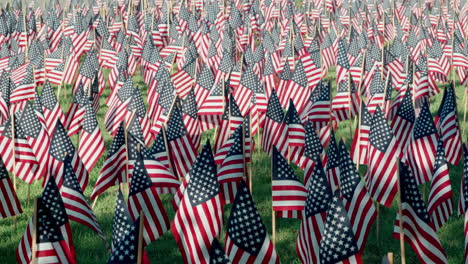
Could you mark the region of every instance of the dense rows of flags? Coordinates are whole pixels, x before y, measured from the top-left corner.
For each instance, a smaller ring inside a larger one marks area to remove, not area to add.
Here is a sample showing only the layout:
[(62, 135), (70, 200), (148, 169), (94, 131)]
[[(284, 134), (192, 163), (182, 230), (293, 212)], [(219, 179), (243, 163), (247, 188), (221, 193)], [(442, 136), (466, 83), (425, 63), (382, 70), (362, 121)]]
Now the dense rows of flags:
[[(117, 0), (68, 1), (60, 5), (57, 1), (22, 4), (18, 0), (4, 5), (0, 12), (0, 218), (11, 217), (23, 213), (16, 192), (16, 177), (29, 184), (41, 181), (44, 188), (41, 197), (35, 200), (34, 212), (17, 249), (17, 262), (22, 263), (77, 263), (69, 220), (85, 225), (105, 241), (104, 234), (84, 194), (89, 182), (89, 175), (106, 150), (97, 115), (102, 98), (107, 107), (102, 125), (114, 137), (91, 196), (94, 201), (111, 187), (128, 185), (128, 199), (119, 189), (112, 233), (112, 252), (107, 263), (149, 263), (144, 248), (170, 230), (175, 238), (185, 263), (280, 263), (280, 258), (275, 249), (276, 217), (301, 219), (296, 246), (297, 254), (302, 263), (360, 263), (370, 229), (377, 218), (380, 204), (389, 208), (396, 199), (400, 208), (395, 222), (394, 237), (408, 242), (422, 263), (447, 263), (447, 257), (436, 233), (455, 212), (448, 164), (458, 165), (463, 155), (464, 169), (458, 212), (465, 215), (465, 262), (468, 262), (468, 148), (462, 144), (454, 81), (468, 88), (468, 4), (466, 0), (372, 0), (368, 1), (320, 0), (236, 0), (225, 1)], [(271, 156), (272, 212), (272, 233), (270, 237), (252, 198), (252, 156), (256, 146)], [(351, 149), (335, 137), (335, 130), (346, 119), (355, 126)], [(169, 219), (160, 199), (161, 194), (172, 194), (175, 219)], [(435, 118), (430, 112), (430, 98), (444, 92)], [(58, 101), (67, 91), (68, 84), (73, 98), (66, 113)], [(427, 200), (419, 193), (419, 185), (431, 183)], [(143, 77), (147, 93), (132, 80), (137, 73)], [(214, 131), (213, 141), (202, 142), (202, 132)], [(225, 204), (232, 204), (227, 223), (223, 223)], [(303, 182), (293, 170), (292, 164), (305, 172)], [(219, 241), (224, 224), (227, 231), (224, 244)], [(69, 138), (78, 134), (78, 148)], [(366, 171), (361, 179), (359, 167), (366, 164)], [(101, 98), (107, 88), (109, 96)], [(465, 114), (468, 98), (464, 98)]]

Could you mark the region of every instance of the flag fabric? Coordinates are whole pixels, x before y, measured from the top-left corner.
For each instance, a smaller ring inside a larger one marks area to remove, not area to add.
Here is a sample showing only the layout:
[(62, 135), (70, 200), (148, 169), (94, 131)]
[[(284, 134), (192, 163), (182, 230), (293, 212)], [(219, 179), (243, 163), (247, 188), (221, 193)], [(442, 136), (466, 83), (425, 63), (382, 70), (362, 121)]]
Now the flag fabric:
[(436, 126), (440, 133), (440, 137), (443, 139), (446, 151), (445, 152), (447, 156), (447, 161), (453, 165), (457, 165), (462, 155), (462, 148), (461, 143), (462, 141), (459, 128), (457, 113), (456, 101), (456, 97), (454, 87), (452, 82), (445, 90), (443, 98), (436, 119)]
[(359, 249), (351, 223), (342, 200), (340, 199), (338, 190), (333, 195), (326, 211), (326, 217), (323, 229), (323, 235), (320, 242), (319, 257), (321, 263), (338, 263), (342, 262), (347, 263), (363, 263)]
[[(225, 245), (226, 253), (232, 263), (237, 263), (241, 262), (250, 263), (281, 263), (273, 244), (270, 240), (266, 227), (261, 221), (261, 218), (245, 182), (241, 180), (236, 196), (228, 221)], [(252, 237), (252, 239), (244, 239), (247, 237)]]
[(51, 138), (49, 153), (49, 174), (55, 177), (58, 186), (61, 187), (63, 183), (63, 177), (64, 169), (63, 167), (65, 159), (70, 156), (71, 158), (71, 164), (81, 186), (82, 190), (85, 190), (87, 186), (89, 178), (88, 177), (88, 173), (79, 157), (77, 152), (73, 144), (61, 122), (58, 119), (55, 129)]
[(392, 122), (392, 130), (395, 136), (396, 141), (397, 141), (402, 153), (406, 153), (406, 151), (412, 131), (414, 126), (415, 120), (415, 112), (413, 104), (413, 100), (412, 96), (411, 89), (407, 89), (403, 99), (398, 107), (398, 108)]
[(123, 183), (127, 182), (127, 154), (126, 138), (124, 130), (124, 125), (122, 122), (114, 138), (106, 160), (105, 160), (97, 180), (95, 186), (91, 195), (91, 199), (95, 199), (102, 193), (110, 187)]
[(59, 188), (65, 207), (66, 211), (69, 217), (69, 219), (84, 225), (88, 227), (94, 231), (103, 239), (105, 239), (103, 233), (91, 208), (88, 204), (86, 200), (82, 189), (74, 172), (73, 167), (71, 163), (70, 157), (67, 157), (65, 161), (64, 160), (63, 185)]
[(292, 100), (289, 101), (289, 106), (287, 114), (286, 121), (288, 136), (288, 143), (290, 147), (304, 147), (305, 143), (305, 129), (303, 125), (299, 115)]
[(353, 158), (353, 161), (357, 164), (367, 165), (368, 163), (369, 135), (372, 122), (372, 116), (367, 109), (367, 107), (362, 101), (359, 117), (358, 127), (355, 130), (351, 147), (351, 154)]
[(20, 121), (20, 125), (23, 129), (25, 137), (34, 154), (39, 166), (35, 176), (36, 180), (46, 177), (47, 173), (48, 164), (49, 156), (50, 139), (45, 122), (41, 122), (40, 118), (35, 111), (33, 104), (28, 102), (23, 111)]
[(144, 212), (144, 222), (143, 239), (146, 245), (147, 245), (159, 238), (168, 230), (169, 225), (169, 221), (164, 208), (158, 194), (149, 177), (140, 154), (138, 153), (137, 159), (136, 159), (130, 184), (130, 188), (128, 202), (128, 207), (133, 220), (136, 221), (139, 217), (141, 212)]
[(430, 176), (434, 170), (434, 165), (436, 153), (436, 149), (438, 138), (438, 134), (427, 102), (423, 104), (418, 117), (415, 122), (411, 138), (407, 150), (405, 159), (410, 167), (417, 183), (420, 184), (424, 183), (430, 180)]
[(78, 154), (82, 161), (87, 171), (91, 172), (105, 150), (104, 140), (101, 134), (97, 119), (96, 114), (91, 104), (87, 104), (85, 107), (85, 113), (83, 121), (83, 127), (80, 133), (80, 140), (78, 150)]
[(114, 249), (111, 254), (107, 262), (109, 264), (137, 263), (140, 237), (139, 238), (140, 222), (140, 218), (137, 218), (134, 223), (129, 226), (125, 231), (125, 232), (122, 236), (120, 241), (116, 244)]
[(427, 207), (431, 220), (434, 225), (435, 230), (438, 230), (442, 225), (448, 221), (453, 212), (453, 204), (451, 182), (449, 176), (449, 171), (442, 139), (439, 139), (434, 166), (434, 171), (431, 178), (431, 186), (429, 194)]
[(13, 114), (0, 128), (0, 149), (2, 149), (2, 158), (7, 169), (17, 177), (29, 184), (32, 184), (35, 179), (36, 173), (39, 165), (32, 149), (27, 140), (24, 130), (20, 125), (20, 117), (23, 111), (19, 111)]
[[(62, 199), (54, 178), (50, 177), (46, 185), (40, 198), (38, 198), (37, 217), (38, 226), (36, 229), (36, 259), (38, 260), (42, 257), (46, 263), (54, 262), (55, 263), (76, 263), (75, 258), (75, 252), (72, 239), (71, 228), (68, 219), (67, 213)], [(30, 263), (32, 259), (32, 245), (34, 230), (34, 223), (32, 218), (28, 224), (25, 233), (20, 242), (16, 252), (17, 263)], [(39, 232), (39, 225), (42, 225), (42, 231), (49, 231), (49, 233)], [(45, 218), (40, 218), (41, 214), (47, 215)]]
[(296, 251), (302, 263), (320, 263), (320, 245), (323, 233), (328, 208), (333, 196), (332, 191), (320, 162), (313, 168), (309, 183), (306, 185), (307, 189), (307, 194), (304, 211), (302, 215), (302, 221), (299, 230), (296, 247)]
[(332, 128), (330, 134), (330, 141), (328, 145), (329, 145), (326, 157), (327, 157), (327, 160), (325, 169), (327, 178), (329, 183), (332, 190), (336, 190), (340, 185), (339, 181), (340, 173), (340, 150), (337, 145), (335, 137), (335, 133)]
[(366, 183), (372, 198), (387, 207), (390, 207), (397, 192), (397, 158), (399, 155), (399, 149), (392, 132), (382, 111), (378, 105), (377, 107), (372, 120), (369, 135), (369, 140), (368, 169), (365, 175)]
[[(245, 152), (245, 146), (244, 142), (245, 138), (243, 130), (243, 126), (239, 126), (225, 145), (221, 150), (227, 149), (224, 157), (221, 161), (217, 174), (217, 178), (221, 188), (221, 194), (223, 195), (225, 203), (228, 204), (233, 202), (235, 198), (238, 186), (241, 180), (245, 180), (246, 165)], [(221, 156), (222, 152), (218, 152), (217, 156)]]
[(377, 212), (372, 200), (349, 154), (343, 141), (340, 141), (339, 145), (340, 153), (340, 175), (339, 179), (340, 183), (340, 191), (343, 198), (343, 203), (347, 212), (355, 237), (357, 245), (362, 254), (371, 228), (377, 216)]
[(278, 98), (275, 90), (273, 90), (270, 97), (268, 104), (266, 115), (266, 120), (264, 125), (261, 143), (264, 151), (269, 154), (272, 152), (273, 146), (276, 146), (278, 150), (282, 153), (286, 153), (287, 145), (287, 127), (284, 123), (284, 114), (280, 102)]
[(196, 157), (196, 150), (190, 137), (189, 137), (187, 129), (183, 122), (183, 119), (181, 109), (175, 106), (169, 119), (167, 126), (167, 139), (170, 150), (171, 159), (173, 163), (175, 171), (179, 179), (185, 177), (189, 171)]
[(331, 85), (328, 83), (322, 80), (316, 87), (312, 92), (308, 104), (305, 108), (304, 112), (302, 113), (303, 119), (308, 121), (314, 125), (315, 129), (319, 129), (326, 126), (330, 121), (331, 117), (331, 104), (330, 97)]
[(400, 240), (400, 221), (403, 221), (402, 225), (404, 234), (405, 241), (409, 243), (415, 252), (419, 260), (424, 263), (448, 263), (448, 261), (432, 222), (424, 203), (420, 195), (416, 179), (411, 172), (411, 168), (400, 161), (400, 189), (402, 213), (402, 218), (398, 214), (394, 226), (393, 237)]
[(5, 218), (18, 215), (23, 212), (20, 203), (13, 185), (10, 179), (7, 171), (3, 162), (0, 159), (0, 201), (2, 205), (0, 209), (0, 218)]
[(273, 147), (272, 160), (272, 207), (279, 217), (290, 218), (301, 218), (302, 212), (304, 209), (305, 203), (307, 196), (307, 192), (304, 186), (300, 181), (298, 177), (290, 166), (286, 159), (282, 155), (275, 147)]
[(216, 168), (210, 144), (207, 142), (202, 151), (196, 160), (190, 171), (190, 178), (182, 199), (171, 227), (172, 232), (178, 245), (185, 263), (210, 263), (210, 253), (213, 239), (218, 236), (222, 228), (223, 214), (223, 199), (220, 193), (220, 189), (216, 173)]
[(47, 79), (42, 91), (42, 95), (36, 100), (40, 100), (43, 110), (44, 117), (46, 121), (48, 131), (54, 131), (58, 119), (63, 123), (65, 122), (65, 116), (60, 106), (53, 89), (49, 81), (48, 83)]

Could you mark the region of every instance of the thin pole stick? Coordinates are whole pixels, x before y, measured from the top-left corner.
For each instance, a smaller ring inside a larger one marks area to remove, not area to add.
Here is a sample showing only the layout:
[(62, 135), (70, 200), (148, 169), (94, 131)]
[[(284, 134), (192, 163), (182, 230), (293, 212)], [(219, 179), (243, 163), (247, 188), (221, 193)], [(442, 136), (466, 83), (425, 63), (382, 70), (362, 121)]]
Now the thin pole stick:
[(92, 209), (94, 209), (97, 202), (99, 196), (96, 196), (96, 197), (92, 205)]
[(397, 160), (397, 182), (399, 197), (398, 195), (398, 200), (399, 220), (399, 226), (400, 244), (401, 258), (401, 262), (402, 264), (406, 264), (405, 249), (404, 241), (403, 222), (403, 217), (401, 199), (400, 177), (400, 171), (399, 160)]
[(12, 133), (11, 137), (12, 137), (11, 141), (11, 145), (13, 160), (13, 167), (12, 171), (14, 187), (15, 193), (17, 190), (16, 171), (16, 162), (15, 143), (15, 117), (13, 109), (13, 106), (10, 110), (10, 117), (11, 133)]
[(37, 203), (38, 201), (36, 197), (34, 200), (33, 223), (33, 227), (32, 242), (32, 247), (31, 252), (32, 250), (31, 260), (31, 264), (36, 264), (37, 261), (36, 256), (37, 246), (36, 248), (37, 226)]
[(141, 211), (140, 214), (139, 230), (138, 241), (138, 252), (137, 263), (140, 264), (142, 263), (143, 247), (143, 236), (144, 218), (145, 218), (144, 211)]

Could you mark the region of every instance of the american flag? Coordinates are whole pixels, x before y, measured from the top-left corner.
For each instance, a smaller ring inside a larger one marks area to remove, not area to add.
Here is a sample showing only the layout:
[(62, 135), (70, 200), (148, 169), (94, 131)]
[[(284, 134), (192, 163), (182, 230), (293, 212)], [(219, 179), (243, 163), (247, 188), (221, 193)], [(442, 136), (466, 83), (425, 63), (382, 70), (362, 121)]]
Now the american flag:
[(436, 119), (436, 126), (444, 143), (446, 151), (445, 152), (447, 156), (447, 161), (453, 165), (457, 165), (462, 155), (462, 141), (458, 122), (456, 102), (456, 97), (454, 87), (452, 82), (451, 85), (446, 88), (444, 94)]
[[(106, 38), (103, 38), (102, 42), (102, 46), (100, 52), (99, 61), (100, 59), (100, 65), (107, 68), (112, 69), (117, 63), (118, 58), (117, 57), (117, 53)], [(99, 23), (102, 24), (104, 23)]]
[(229, 264), (231, 263), (224, 250), (219, 242), (216, 238), (214, 238), (211, 244), (210, 257), (210, 264)]
[(151, 180), (144, 165), (141, 155), (138, 155), (136, 160), (130, 185), (130, 189), (128, 201), (128, 207), (133, 220), (136, 221), (139, 217), (142, 211), (144, 214), (144, 226), (143, 239), (147, 245), (159, 238), (168, 230), (169, 225), (169, 221), (156, 189), (153, 185)]
[(333, 118), (339, 122), (353, 118), (357, 114), (359, 110), (359, 104), (360, 99), (354, 82), (351, 77), (343, 81), (338, 84), (337, 93), (333, 99), (332, 104)]
[(431, 186), (428, 199), (428, 213), (431, 217), (431, 221), (434, 225), (435, 230), (438, 230), (442, 225), (448, 221), (453, 212), (453, 204), (451, 182), (449, 176), (449, 171), (445, 153), (443, 140), (439, 139), (437, 147), (437, 151), (434, 166), (434, 171), (431, 178)]
[(135, 222), (129, 225), (125, 230), (119, 242), (115, 245), (111, 255), (106, 263), (111, 264), (137, 263), (138, 257), (139, 243), (141, 238), (139, 237), (140, 233), (139, 234), (140, 226), (140, 218), (138, 217)]
[(87, 104), (85, 107), (85, 113), (83, 123), (83, 128), (81, 131), (79, 139), (80, 139), (78, 150), (79, 157), (80, 157), (87, 171), (90, 172), (94, 167), (99, 160), (101, 156), (105, 151), (105, 147), (104, 140), (101, 134), (96, 115), (93, 108), (91, 104)]
[(114, 138), (106, 160), (105, 160), (94, 188), (90, 198), (93, 200), (107, 189), (112, 186), (118, 185), (121, 183), (127, 182), (127, 169), (126, 171), (127, 163), (127, 150), (124, 127), (124, 123), (121, 123), (117, 132)]
[(198, 109), (198, 113), (200, 124), (201, 133), (202, 132), (213, 128), (221, 122), (220, 119), (224, 112), (225, 104), (225, 99), (223, 95), (223, 81), (217, 84), (211, 91), (209, 95), (200, 106)]
[(282, 106), (287, 106), (289, 100), (292, 100), (297, 109), (298, 112), (302, 112), (303, 108), (304, 108), (311, 93), (311, 89), (308, 86), (308, 82), (305, 71), (303, 63), (299, 59), (295, 67), (292, 77), (289, 83), (284, 86), (282, 90), (278, 90), (278, 95), (281, 100)]
[(200, 123), (198, 119), (198, 109), (195, 96), (192, 88), (186, 96), (182, 101), (182, 108), (181, 106), (183, 120), (185, 125), (187, 129), (188, 134), (191, 139), (195, 149), (199, 148), (201, 140)]
[(377, 216), (377, 212), (372, 200), (366, 189), (365, 185), (362, 181), (360, 176), (349, 154), (343, 141), (340, 141), (340, 163), (339, 167), (340, 173), (339, 178), (341, 190), (340, 191), (343, 198), (343, 202), (349, 217), (355, 236), (357, 244), (361, 252), (363, 252), (370, 230)]
[(265, 226), (261, 221), (261, 217), (257, 209), (245, 182), (241, 180), (236, 196), (228, 221), (225, 245), (226, 253), (232, 263), (246, 262), (247, 263), (281, 263), (273, 244), (270, 239)]
[(64, 126), (68, 131), (68, 135), (71, 136), (77, 134), (81, 130), (85, 111), (84, 105), (91, 103), (90, 102), (87, 91), (86, 93), (82, 84), (80, 84), (74, 94), (73, 99), (71, 103), (68, 111), (66, 114)]
[[(252, 96), (256, 95), (257, 99), (261, 94), (263, 100), (262, 105), (266, 105), (266, 99), (264, 95), (263, 88), (258, 77), (254, 72), (253, 66), (248, 66), (241, 76), (240, 83), (238, 87), (234, 89), (233, 93), (232, 93), (235, 99), (243, 116), (247, 115), (251, 105), (250, 106)], [(231, 78), (232, 81), (232, 75)]]
[(338, 85), (341, 81), (346, 81), (347, 75), (348, 77), (348, 72), (350, 68), (350, 64), (348, 60), (347, 53), (347, 49), (346, 44), (344, 39), (340, 39), (339, 41), (338, 39), (338, 51), (336, 61), (336, 81)]
[(240, 110), (236, 101), (232, 95), (229, 98), (229, 103), (226, 107), (218, 130), (216, 141), (216, 149), (218, 152), (229, 137), (242, 123), (244, 119), (243, 115)]
[[(305, 141), (305, 146), (303, 156), (315, 162), (321, 160), (321, 155), (324, 154), (324, 148), (321, 141), (319, 136), (311, 123), (308, 123), (305, 128), (306, 132)], [(306, 184), (308, 179), (305, 180)]]
[(392, 122), (392, 130), (394, 134), (395, 138), (398, 143), (400, 150), (401, 148), (401, 153), (406, 153), (407, 146), (408, 146), (411, 133), (413, 131), (413, 127), (415, 122), (415, 112), (413, 104), (413, 97), (411, 91), (411, 89), (407, 89), (405, 93), (404, 97), (399, 105)]
[(42, 91), (42, 95), (35, 100), (39, 100), (42, 106), (43, 112), (46, 122), (48, 131), (54, 131), (58, 119), (63, 123), (65, 122), (65, 116), (59, 104), (54, 91), (48, 80), (47, 79)]
[(42, 123), (33, 108), (34, 108), (33, 104), (28, 102), (23, 111), (22, 116), (20, 120), (20, 125), (23, 129), (25, 137), (31, 147), (32, 150), (39, 165), (35, 178), (38, 180), (46, 176), (47, 172), (48, 161), (49, 157), (48, 152), (50, 145), (50, 140), (45, 123)]
[[(190, 178), (182, 199), (171, 227), (172, 232), (178, 245), (185, 263), (210, 263), (210, 257), (211, 243), (215, 237), (219, 235), (222, 227), (224, 202), (220, 192), (220, 188), (216, 174), (216, 168), (210, 144), (207, 142), (190, 171)], [(194, 225), (199, 228), (193, 229)]]
[(2, 123), (6, 121), (8, 119), (9, 115), (10, 101), (11, 83), (10, 74), (4, 70), (2, 73), (0, 81), (0, 118), (1, 116), (0, 122)]
[(51, 261), (57, 263), (76, 263), (75, 258), (75, 252), (71, 235), (71, 229), (65, 207), (57, 186), (53, 177), (50, 178), (45, 187), (41, 196), (37, 201), (37, 205), (36, 214), (38, 226), (34, 228), (34, 219), (30, 220), (16, 251), (17, 262), (26, 264), (31, 263), (32, 257), (32, 250), (33, 234), (36, 233), (36, 261), (40, 262), (41, 259), (47, 263)]
[(320, 242), (319, 257), (321, 263), (362, 263), (361, 255), (359, 249), (351, 223), (343, 202), (339, 197), (339, 193), (337, 190), (334, 195), (333, 195), (326, 211), (326, 217), (324, 225), (322, 238)]
[(296, 247), (296, 251), (302, 263), (319, 263), (319, 246), (322, 238), (323, 230), (325, 224), (326, 212), (331, 201), (333, 194), (320, 162), (314, 166), (310, 180), (306, 185), (307, 189), (307, 194), (304, 211), (302, 215), (302, 221), (299, 230)]
[(403, 221), (402, 225), (404, 234), (405, 241), (409, 243), (415, 252), (419, 260), (423, 263), (448, 263), (446, 256), (427, 210), (420, 194), (417, 182), (410, 169), (406, 164), (400, 162), (400, 190), (402, 213), (401, 217), (398, 213), (394, 226), (393, 237), (400, 240), (400, 221)]
[(36, 86), (34, 77), (33, 66), (29, 65), (26, 70), (25, 74), (21, 76), (21, 82), (18, 83), (16, 87), (12, 90), (10, 97), (10, 103), (12, 104), (19, 103), (23, 101), (34, 99), (35, 95), (35, 90)]
[(133, 224), (133, 222), (122, 193), (120, 189), (119, 189), (117, 194), (115, 210), (113, 218), (112, 229), (112, 238), (111, 245), (113, 250), (117, 248), (120, 242), (124, 239), (125, 235), (130, 228)]
[[(224, 156), (224, 158), (220, 158), (218, 159), (220, 166), (217, 173), (217, 177), (221, 187), (221, 192), (224, 197), (224, 200), (226, 204), (232, 203), (234, 201), (238, 185), (241, 180), (245, 179), (246, 164), (245, 155), (245, 150), (243, 126), (239, 126), (216, 156), (219, 157)], [(225, 153), (225, 155), (221, 154)]]
[(336, 143), (335, 134), (335, 133), (332, 128), (330, 134), (330, 140), (327, 155), (327, 161), (325, 169), (328, 181), (332, 190), (334, 190), (338, 188), (340, 184), (339, 185), (340, 167), (340, 151)]
[(0, 160), (0, 201), (2, 205), (0, 209), (0, 218), (5, 218), (18, 215), (22, 213), (22, 209), (15, 190), (13, 185), (9, 177), (9, 175), (2, 160)]
[(115, 134), (120, 124), (128, 114), (128, 110), (127, 109), (130, 103), (134, 93), (134, 89), (132, 78), (127, 78), (122, 87), (117, 92), (117, 94), (114, 100), (110, 101), (109, 109), (106, 113), (105, 118), (105, 126), (107, 130), (113, 134)]
[[(0, 148), (2, 151), (2, 158), (7, 169), (17, 177), (29, 184), (32, 184), (35, 179), (39, 164), (32, 149), (27, 140), (24, 130), (20, 125), (20, 116), (23, 111), (18, 111), (11, 116), (0, 128)], [(37, 177), (41, 177), (40, 173)]]
[(182, 68), (182, 69), (171, 75), (171, 77), (178, 95), (182, 98), (185, 98), (191, 90), (194, 82), (196, 62), (196, 61), (193, 57), (189, 60), (185, 60), (185, 64)]
[[(215, 85), (213, 72), (212, 72), (210, 68), (206, 63), (202, 68), (196, 79), (197, 80), (194, 87), (195, 97), (196, 97), (198, 106), (201, 107), (205, 102), (205, 101), (210, 94), (210, 91), (212, 91), (214, 85)], [(221, 80), (218, 84), (222, 83), (222, 81)]]
[(385, 101), (385, 90), (386, 86), (381, 74), (380, 69), (377, 68), (370, 83), (368, 90), (367, 99), (368, 97), (367, 106), (368, 110), (372, 115), (378, 105), (382, 108)]
[(434, 165), (436, 153), (436, 149), (438, 138), (438, 134), (427, 102), (423, 104), (418, 117), (415, 122), (412, 134), (409, 143), (405, 158), (406, 162), (410, 167), (417, 183), (420, 184), (424, 183), (430, 180), (432, 172), (434, 171)]
[(196, 148), (195, 150), (191, 139), (188, 134), (188, 132), (183, 122), (182, 112), (178, 106), (174, 106), (173, 110), (167, 125), (167, 140), (169, 145), (171, 158), (176, 173), (179, 179), (184, 177), (189, 171), (196, 157)]
[(300, 181), (298, 177), (290, 166), (287, 161), (277, 149), (273, 146), (272, 161), (272, 209), (276, 212), (279, 217), (290, 218), (301, 218), (302, 212), (304, 210), (305, 202), (307, 195), (307, 191), (304, 186)]
[(61, 188), (63, 181), (63, 163), (68, 156), (71, 156), (71, 162), (75, 173), (81, 186), (82, 190), (86, 189), (89, 179), (87, 170), (79, 157), (77, 152), (73, 144), (61, 122), (58, 120), (53, 133), (51, 140), (49, 151), (49, 174), (55, 177), (58, 186)]
[(276, 146), (280, 153), (287, 153), (287, 127), (283, 121), (284, 117), (283, 109), (278, 98), (275, 90), (273, 90), (270, 97), (268, 104), (266, 115), (266, 120), (264, 125), (261, 143), (264, 151), (269, 154), (272, 152), (273, 146)]
[(377, 108), (372, 119), (372, 123), (370, 127), (369, 137), (368, 156), (368, 169), (365, 175), (366, 183), (372, 198), (387, 207), (390, 207), (397, 192), (397, 158), (400, 152), (392, 131), (388, 124), (386, 119), (382, 111), (378, 105)]
[(434, 40), (432, 46), (428, 49), (428, 53), (427, 62), (428, 72), (437, 80), (441, 82), (446, 82), (450, 69), (450, 62), (448, 57), (444, 53), (442, 46), (438, 40)]
[(295, 107), (294, 103), (292, 99), (290, 99), (289, 104), (289, 106), (286, 119), (285, 121), (287, 126), (288, 138), (288, 143), (290, 147), (304, 147), (305, 145), (305, 140), (306, 132), (299, 115)]
[(103, 240), (105, 239), (102, 231), (92, 210), (88, 204), (85, 197), (77, 178), (74, 172), (72, 164), (70, 162), (70, 155), (64, 160), (63, 185), (59, 188), (65, 207), (66, 211), (70, 219), (76, 222), (84, 225), (88, 227), (97, 233)]
[(312, 123), (315, 129), (319, 129), (329, 124), (331, 117), (331, 97), (330, 99), (331, 85), (327, 81), (322, 80), (312, 92), (307, 105), (302, 113), (301, 112), (302, 119), (305, 119)]

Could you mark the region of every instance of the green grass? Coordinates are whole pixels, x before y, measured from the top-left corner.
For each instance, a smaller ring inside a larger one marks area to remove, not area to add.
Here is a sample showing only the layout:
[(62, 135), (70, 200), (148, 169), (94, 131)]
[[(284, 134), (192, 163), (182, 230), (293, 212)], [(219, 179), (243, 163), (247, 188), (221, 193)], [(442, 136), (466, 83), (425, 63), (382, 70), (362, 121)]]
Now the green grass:
[[(112, 220), (114, 210), (117, 187), (113, 187), (99, 197), (94, 212), (108, 240), (103, 241), (93, 232), (88, 228), (72, 222), (73, 238), (77, 254), (77, 263), (105, 263), (110, 254), (108, 250), (110, 243)], [(2, 258), (2, 263), (15, 263), (15, 250), (24, 232), (27, 223), (33, 212), (32, 199), (41, 195), (41, 183), (34, 183), (30, 189), (30, 199), (27, 199), (29, 190), (28, 185), (19, 181), (17, 193), (21, 201), (24, 213), (17, 217), (0, 220), (0, 254)], [(397, 211), (396, 201), (391, 208), (380, 207), (379, 224), (379, 234), (377, 234), (376, 222), (372, 227), (364, 254), (364, 263), (378, 263), (387, 252), (395, 252), (395, 263), (399, 263), (399, 241), (392, 238), (393, 225)], [(262, 152), (256, 150), (253, 156), (253, 197), (264, 222), (271, 235), (271, 165), (270, 158)], [(276, 249), (283, 263), (299, 263), (295, 249), (298, 229), (301, 220), (277, 218), (277, 242)], [(449, 263), (463, 263), (463, 218), (453, 216), (438, 233), (449, 259)], [(146, 250), (153, 263), (181, 263), (182, 259), (171, 233), (167, 232), (162, 238), (152, 243)], [(450, 166), (450, 174), (454, 196), (454, 200), (457, 204), (459, 197), (460, 183), (463, 171), (462, 162), (457, 166)], [(107, 148), (111, 145), (112, 138), (104, 128), (103, 120), (107, 107), (103, 104), (109, 93), (108, 88), (101, 99), (101, 107), (98, 113), (98, 118)], [(89, 197), (107, 153), (107, 151), (90, 174), (90, 184), (84, 195)], [(349, 126), (350, 121), (341, 123), (337, 132), (337, 138), (346, 138), (346, 142), (349, 148), (351, 138)], [(59, 98), (62, 109), (66, 112), (71, 101), (71, 88), (67, 87), (66, 93), (63, 89)], [(464, 87), (457, 86), (458, 113), (460, 122), (463, 123), (463, 107), (462, 102)], [(171, 205), (172, 196), (168, 195), (162, 195), (162, 199), (170, 220), (174, 219), (174, 212)], [(416, 257), (410, 246), (406, 243), (406, 251), (407, 263), (418, 263)], [(435, 115), (442, 99), (442, 93), (431, 99), (431, 109)], [(135, 84), (141, 87), (143, 95), (146, 96), (146, 86), (138, 73), (134, 78)], [(211, 137), (213, 132), (209, 131), (203, 135), (204, 140)], [(225, 223), (229, 215), (229, 205), (225, 211)], [(76, 147), (79, 138), (75, 135), (72, 139)], [(303, 173), (300, 169), (294, 168), (301, 178)], [(362, 176), (366, 170), (362, 166), (360, 170)], [(326, 78), (334, 78), (333, 72)], [(225, 224), (222, 238), (223, 240), (226, 229)]]

